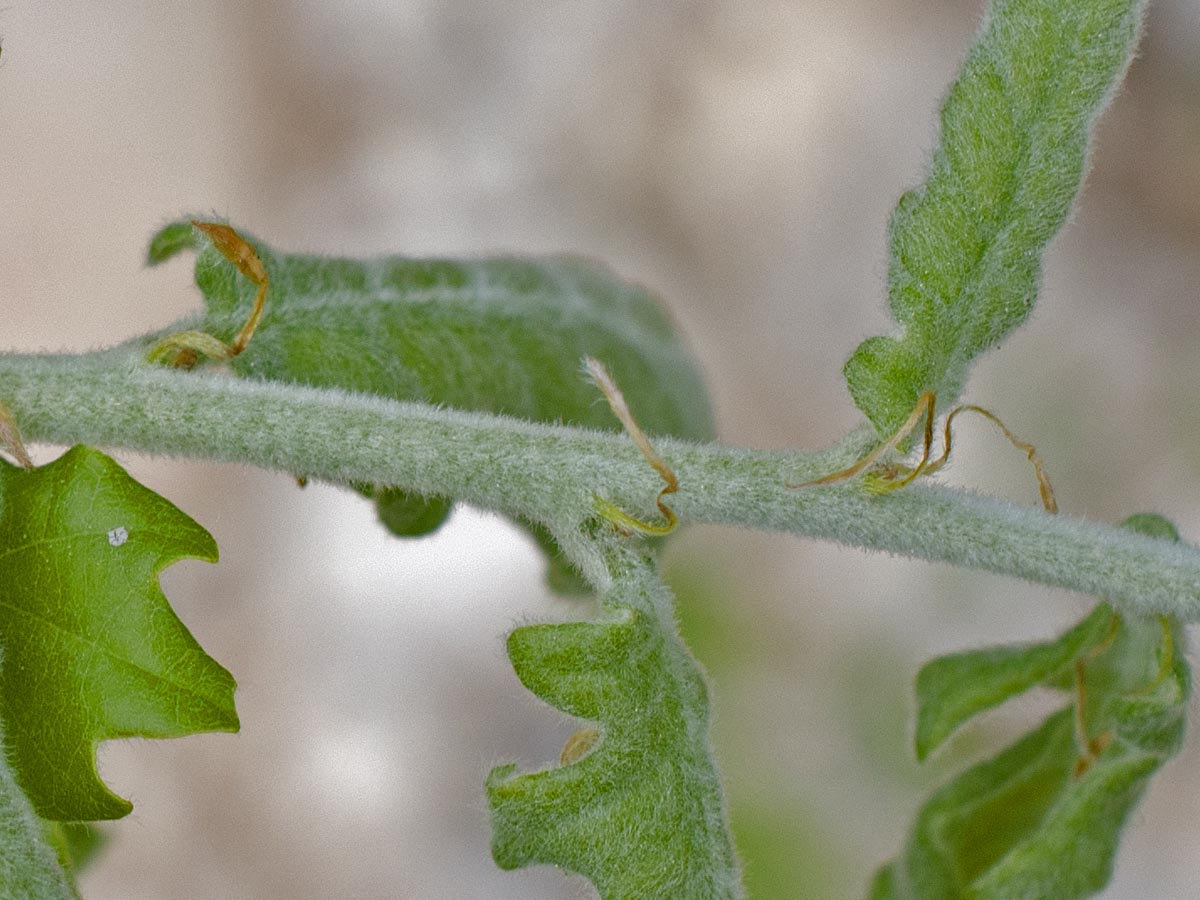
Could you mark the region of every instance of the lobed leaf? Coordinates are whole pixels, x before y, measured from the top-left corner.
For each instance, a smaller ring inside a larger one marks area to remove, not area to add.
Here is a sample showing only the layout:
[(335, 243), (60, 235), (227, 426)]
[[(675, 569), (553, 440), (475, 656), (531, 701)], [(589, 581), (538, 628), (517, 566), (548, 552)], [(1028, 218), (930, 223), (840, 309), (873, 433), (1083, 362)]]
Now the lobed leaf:
[[(953, 779), (923, 806), (901, 856), (877, 874), (871, 890), (872, 900), (1076, 900), (1102, 889), (1110, 878), (1121, 829), (1152, 776), (1178, 749), (1183, 735), (1190, 680), (1180, 624), (1163, 619), (1123, 618), (1102, 604), (1082, 623), (1054, 643), (958, 655), (926, 666), (926, 690), (920, 694), (920, 720), (935, 723), (924, 730), (927, 749), (976, 712), (1038, 684), (1072, 690), (1074, 702), (991, 760), (979, 763)], [(1159, 516), (1144, 515), (1128, 518), (1124, 526), (1157, 538), (1179, 540), (1173, 526)], [(949, 685), (955, 675), (964, 680), (979, 677), (980, 685)]]
[(741, 897), (738, 867), (727, 826), (720, 783), (709, 742), (707, 692), (700, 670), (680, 641), (670, 618), (671, 594), (655, 573), (652, 561), (632, 551), (615, 551), (611, 559), (612, 587), (601, 597), (607, 616), (599, 622), (519, 627), (508, 639), (509, 656), (524, 686), (562, 711), (598, 723), (601, 739), (581, 759), (543, 772), (519, 775), (513, 765), (494, 768), (486, 783), (493, 821), (493, 855), (502, 869), (538, 863), (557, 865), (590, 878), (604, 900), (698, 900)]
[(190, 557), (215, 562), (218, 549), (208, 533), (169, 502), (137, 483), (112, 459), (93, 449), (77, 445), (51, 464), (27, 471), (0, 461), (0, 642), (6, 663), (0, 671), (0, 719), (5, 725), (7, 753), (19, 783), (40, 817), (75, 822), (121, 817), (133, 807), (104, 786), (95, 769), (95, 746), (101, 740), (125, 737), (173, 737), (204, 731), (235, 731), (238, 727), (232, 676), (205, 653), (170, 608), (158, 585), (158, 572), (175, 561)]
[(941, 111), (941, 138), (925, 185), (903, 196), (890, 221), (889, 307), (900, 333), (870, 338), (859, 346), (843, 370), (852, 396), (882, 437), (896, 432), (928, 390), (943, 404), (951, 404), (960, 394), (973, 359), (997, 345), (1029, 316), (1036, 296), (1043, 250), (1064, 222), (1083, 177), (1090, 130), (1132, 56), (1145, 0), (993, 0), (984, 26)]
[(1086, 619), (1054, 641), (1036, 644), (1002, 646), (943, 656), (923, 665), (917, 679), (918, 718), (915, 739), (917, 759), (922, 761), (959, 726), (977, 714), (1040, 684), (1057, 682), (1060, 675), (1072, 668), (1076, 659), (1105, 638), (1115, 615), (1108, 605), (1100, 604)]

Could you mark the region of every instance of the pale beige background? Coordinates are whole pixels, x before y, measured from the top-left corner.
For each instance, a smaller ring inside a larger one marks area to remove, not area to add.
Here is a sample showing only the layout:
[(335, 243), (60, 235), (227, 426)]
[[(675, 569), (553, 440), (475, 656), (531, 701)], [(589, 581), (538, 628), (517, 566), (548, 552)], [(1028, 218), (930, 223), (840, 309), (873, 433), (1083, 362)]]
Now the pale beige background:
[[(0, 345), (24, 350), (96, 347), (166, 324), (196, 306), (187, 264), (144, 270), (144, 242), (157, 225), (180, 212), (215, 211), (285, 247), (360, 254), (570, 250), (594, 255), (662, 291), (710, 377), (724, 441), (759, 447), (822, 446), (857, 422), (839, 368), (859, 339), (884, 329), (885, 219), (901, 190), (917, 181), (935, 135), (935, 107), (979, 20), (977, 0), (438, 2), (230, 0), (15, 1), (0, 11)], [(588, 897), (589, 888), (549, 870), (503, 873), (491, 865), (481, 779), (498, 760), (551, 761), (572, 727), (521, 690), (502, 657), (502, 635), (517, 622), (580, 614), (543, 594), (534, 551), (496, 519), (462, 512), (437, 539), (414, 545), (385, 540), (366, 505), (341, 492), (250, 470), (117, 456), (212, 531), (223, 549), (220, 566), (181, 563), (164, 578), (177, 609), (207, 649), (238, 676), (243, 733), (104, 746), (104, 775), (137, 805), (82, 885), (88, 900), (209, 900)], [(708, 655), (718, 711), (717, 731), (735, 802), (767, 811), (806, 838), (794, 850), (807, 875), (783, 897), (859, 897), (873, 867), (893, 852), (928, 780), (906, 761), (910, 682), (921, 659), (957, 647), (1048, 634), (1085, 610), (1087, 600), (1002, 579), (782, 538), (705, 529), (680, 535), (668, 558), (675, 578), (706, 583), (710, 617), (730, 622), (727, 652)], [(976, 371), (968, 396), (994, 408), (1044, 453), (1065, 511), (1111, 521), (1145, 508), (1171, 515), (1189, 540), (1200, 540), (1200, 14), (1194, 0), (1155, 2), (1142, 57), (1099, 134), (1094, 173), (1073, 224), (1048, 257), (1044, 297), (1032, 323)], [(1200, 875), (1200, 741), (1193, 739), (1137, 812), (1107, 898), (1193, 898)], [(965, 426), (952, 481), (1034, 504), (1034, 483), (1020, 456), (980, 425)]]

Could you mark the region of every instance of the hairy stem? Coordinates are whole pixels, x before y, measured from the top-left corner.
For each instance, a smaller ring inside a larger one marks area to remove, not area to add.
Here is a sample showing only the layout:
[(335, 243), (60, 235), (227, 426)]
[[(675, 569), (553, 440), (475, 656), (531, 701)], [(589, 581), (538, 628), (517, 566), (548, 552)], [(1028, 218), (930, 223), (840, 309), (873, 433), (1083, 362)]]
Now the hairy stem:
[[(126, 350), (78, 355), (0, 354), (0, 403), (7, 405), (28, 440), (68, 444), (80, 442), (164, 455), (237, 462), (333, 481), (391, 484), (422, 493), (451, 496), (479, 506), (543, 522), (559, 533), (576, 528), (594, 515), (596, 495), (630, 510), (652, 508), (659, 479), (626, 436), (537, 424), (329, 390), (234, 379), (218, 373), (174, 371), (147, 365)], [(858, 483), (794, 490), (785, 484), (812, 480), (846, 465), (858, 452), (851, 446), (818, 452), (770, 453), (657, 438), (654, 445), (679, 475), (676, 509), (682, 521), (722, 523), (833, 540), (840, 543), (991, 571), (1105, 597), (1128, 612), (1169, 614), (1190, 621), (1200, 620), (1200, 551), (1110, 527), (931, 485), (914, 485), (885, 496), (869, 496)]]

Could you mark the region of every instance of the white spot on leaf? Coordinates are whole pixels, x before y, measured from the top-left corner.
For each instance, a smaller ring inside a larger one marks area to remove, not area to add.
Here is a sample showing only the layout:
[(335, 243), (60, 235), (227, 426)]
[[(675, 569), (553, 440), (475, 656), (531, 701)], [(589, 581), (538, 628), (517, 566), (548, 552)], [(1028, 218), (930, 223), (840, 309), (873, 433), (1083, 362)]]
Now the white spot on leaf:
[(108, 531), (107, 534), (108, 541), (112, 547), (119, 547), (127, 541), (129, 536), (127, 529), (121, 525)]

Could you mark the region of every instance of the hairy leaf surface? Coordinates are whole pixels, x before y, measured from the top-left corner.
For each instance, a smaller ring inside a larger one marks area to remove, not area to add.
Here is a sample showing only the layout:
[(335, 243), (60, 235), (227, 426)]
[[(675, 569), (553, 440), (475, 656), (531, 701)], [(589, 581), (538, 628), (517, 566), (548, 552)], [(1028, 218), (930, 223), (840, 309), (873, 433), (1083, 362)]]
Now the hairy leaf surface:
[[(580, 366), (585, 355), (599, 359), (617, 380), (636, 419), (647, 432), (698, 440), (713, 438), (712, 416), (702, 379), (661, 306), (649, 292), (621, 280), (601, 264), (573, 257), (460, 260), (389, 257), (364, 260), (285, 254), (249, 237), (271, 281), (265, 314), (246, 350), (230, 362), (239, 376), (345, 390), (539, 421), (617, 431), (619, 425)], [(250, 313), (257, 290), (199, 229), (181, 221), (165, 227), (151, 242), (150, 261), (155, 264), (191, 247), (198, 250), (194, 277), (205, 299), (206, 314), (192, 326), (229, 342)], [(397, 536), (418, 536), (436, 529), (450, 512), (450, 500), (413, 495), (399, 486), (355, 484), (357, 490), (376, 497), (380, 520)], [(549, 554), (551, 586), (566, 593), (580, 590), (581, 581), (533, 523), (523, 523)]]
[(493, 814), (493, 855), (503, 869), (537, 863), (557, 865), (590, 878), (604, 900), (727, 900), (741, 896), (737, 864), (727, 826), (720, 784), (709, 741), (707, 692), (700, 669), (684, 648), (670, 619), (671, 597), (649, 560), (632, 551), (613, 551), (611, 589), (602, 596), (606, 617), (598, 622), (521, 627), (510, 635), (507, 649), (518, 676), (530, 690), (560, 710), (599, 724), (600, 740), (582, 759), (545, 771), (517, 776), (515, 766), (498, 767), (490, 775), (486, 787)]
[(1144, 6), (1143, 0), (993, 0), (984, 27), (942, 109), (940, 141), (925, 185), (903, 196), (890, 222), (889, 307), (900, 333), (871, 338), (860, 345), (844, 367), (853, 399), (883, 437), (895, 433), (916, 406), (921, 393), (932, 390), (945, 407), (959, 397), (972, 360), (999, 343), (1028, 317), (1036, 296), (1044, 247), (1063, 224), (1083, 177), (1090, 128), (1130, 60)]
[[(1164, 619), (1123, 617), (1104, 605), (1056, 642), (957, 655), (928, 664), (919, 679), (920, 721), (917, 744), (928, 752), (955, 727), (976, 713), (1038, 684), (1070, 691), (1073, 703), (998, 755), (965, 771), (936, 793), (921, 810), (902, 855), (877, 875), (871, 894), (873, 900), (1076, 900), (1102, 889), (1110, 878), (1122, 827), (1155, 772), (1177, 751), (1183, 736), (1190, 681), (1181, 625)], [(1173, 527), (1159, 516), (1141, 515), (1127, 520), (1125, 526), (1155, 537), (1178, 540)]]
[(208, 533), (169, 502), (137, 483), (112, 459), (93, 449), (78, 445), (50, 464), (28, 471), (0, 461), (0, 644), (5, 656), (0, 674), (0, 717), (6, 730), (6, 748), (20, 784), (40, 816), (54, 820), (77, 821), (117, 818), (131, 811), (131, 804), (112, 793), (96, 775), (95, 746), (101, 740), (125, 737), (172, 737), (205, 731), (237, 730), (232, 676), (204, 652), (170, 608), (158, 585), (158, 572), (177, 560), (191, 557), (215, 562), (218, 549)]
[[(578, 257), (492, 258), (467, 261), (389, 257), (364, 260), (285, 254), (247, 236), (271, 278), (265, 315), (247, 349), (230, 364), (242, 376), (336, 388), (539, 421), (616, 430), (615, 420), (581, 370), (582, 357), (593, 356), (605, 364), (620, 386), (645, 431), (699, 440), (712, 438), (712, 419), (703, 382), (661, 306), (647, 291), (618, 279), (606, 267)], [(207, 305), (201, 327), (228, 341), (247, 318), (257, 289), (212, 244), (204, 233), (174, 222), (152, 239), (150, 260), (157, 263), (189, 247), (197, 247), (196, 280)]]
[(1083, 621), (1056, 640), (1037, 644), (994, 647), (940, 657), (922, 667), (917, 680), (918, 720), (916, 735), (916, 757), (922, 761), (960, 725), (980, 713), (1043, 683), (1059, 684), (1063, 674), (1071, 671), (1075, 662), (1085, 651), (1103, 641), (1114, 619), (1113, 610), (1102, 603)]

